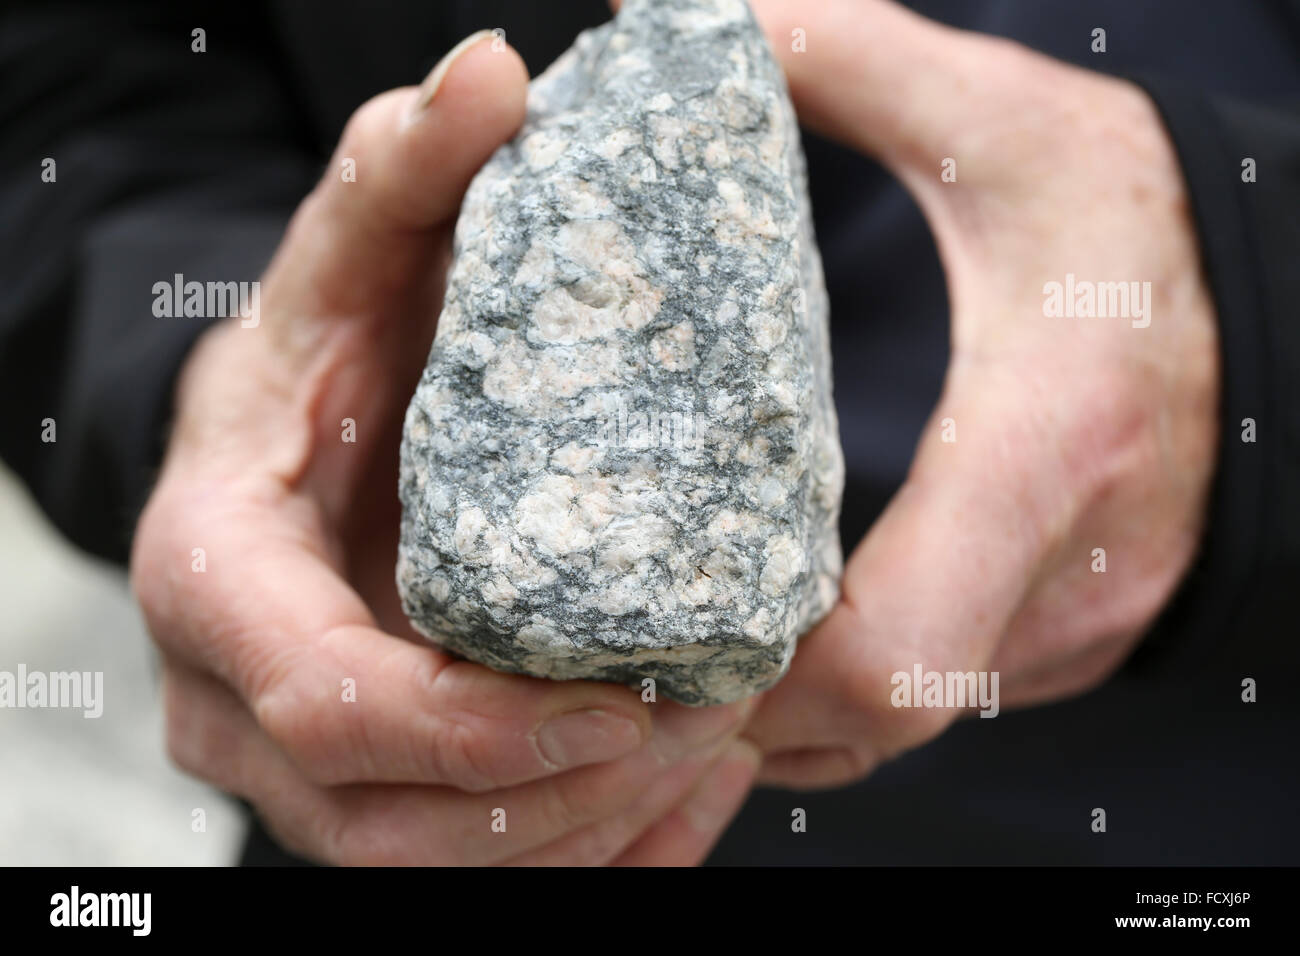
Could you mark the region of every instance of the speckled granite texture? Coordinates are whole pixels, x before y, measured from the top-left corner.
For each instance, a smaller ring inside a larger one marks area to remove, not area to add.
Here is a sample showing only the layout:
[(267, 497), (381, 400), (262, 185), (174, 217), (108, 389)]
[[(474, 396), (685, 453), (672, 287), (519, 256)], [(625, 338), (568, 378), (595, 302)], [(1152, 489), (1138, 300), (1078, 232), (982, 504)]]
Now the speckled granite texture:
[(659, 695), (698, 705), (736, 700), (774, 684), (789, 666), (797, 642), (835, 602), (842, 563), (836, 526), (844, 471), (831, 395), (827, 300), (813, 233), (798, 131), (781, 72), (742, 0), (626, 0), (615, 22), (587, 32), (531, 86), (527, 124), (474, 179), (461, 212), (446, 301), (427, 367), (407, 412), (401, 458), (402, 537), (396, 576), (406, 611), (419, 631), (449, 650), (498, 669), (560, 679), (587, 678), (634, 684), (653, 677)]

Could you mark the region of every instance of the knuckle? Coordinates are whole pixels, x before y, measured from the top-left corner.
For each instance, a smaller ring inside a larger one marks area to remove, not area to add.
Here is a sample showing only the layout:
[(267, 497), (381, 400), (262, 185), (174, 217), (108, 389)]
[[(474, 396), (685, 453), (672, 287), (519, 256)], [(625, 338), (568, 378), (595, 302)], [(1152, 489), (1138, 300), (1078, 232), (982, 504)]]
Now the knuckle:
[[(348, 158), (356, 161), (359, 169), (363, 164), (368, 168), (375, 162), (384, 162), (389, 155), (389, 143), (400, 131), (400, 107), (409, 93), (401, 88), (376, 94), (356, 109), (349, 118), (340, 137), (336, 160)], [(356, 182), (348, 185), (364, 186), (368, 178), (359, 176)]]
[(426, 762), (431, 764), (434, 779), (451, 784), (469, 793), (481, 793), (500, 787), (498, 776), (489, 769), (493, 744), (483, 723), (464, 708), (475, 699), (473, 683), (476, 673), (475, 668), (430, 657), (417, 678), (420, 699), (429, 703), (426, 713), (429, 727)]
[(183, 772), (213, 784), (230, 793), (245, 795), (247, 789), (241, 773), (236, 769), (240, 764), (239, 754), (240, 742), (237, 736), (205, 698), (192, 692), (194, 688), (179, 684), (172, 671), (164, 675), (163, 697), (165, 749), (169, 760)]
[(164, 679), (164, 716), (166, 753), (171, 762), (185, 772), (196, 776), (205, 777), (208, 765), (198, 747), (191, 704), (185, 701), (171, 679)]
[(331, 865), (356, 865), (365, 863), (365, 842), (356, 839), (357, 822), (363, 818), (349, 809), (353, 801), (342, 791), (314, 787), (301, 780), (290, 780), (283, 787), (257, 788), (257, 792), (245, 794), (268, 831), (280, 845), (297, 855)]
[(840, 748), (829, 755), (829, 771), (835, 785), (852, 782), (863, 779), (874, 770), (878, 762), (878, 756), (873, 747), (857, 744)]
[(394, 800), (369, 796), (354, 800), (346, 800), (318, 820), (312, 837), (327, 858), (340, 865), (359, 866), (448, 865), (458, 862), (443, 842), (412, 838), (414, 817), (425, 818), (430, 810), (423, 795), (408, 794)]
[(938, 737), (954, 722), (961, 711), (955, 708), (927, 706), (900, 706), (894, 702), (891, 673), (874, 672), (859, 680), (855, 698), (861, 711), (862, 725), (871, 728), (871, 743), (846, 741), (841, 759), (859, 776), (864, 775), (881, 762)]
[(356, 866), (389, 865), (395, 863), (379, 851), (380, 844), (372, 835), (372, 826), (364, 820), (353, 818), (346, 814), (340, 814), (336, 819), (316, 829), (325, 858), (337, 865)]
[(356, 148), (366, 145), (385, 124), (391, 113), (392, 104), (398, 91), (388, 90), (372, 96), (353, 111), (345, 125), (340, 138), (340, 147), (345, 148)]
[(456, 718), (443, 715), (435, 719), (433, 735), (434, 739), (430, 752), (436, 778), (469, 793), (481, 793), (496, 789), (498, 783), (484, 766), (483, 752), (486, 743), (475, 730)]
[(179, 517), (165, 499), (156, 493), (144, 509), (136, 528), (128, 574), (129, 587), (133, 598), (141, 610), (152, 637), (163, 644), (173, 631), (170, 608), (176, 603), (173, 599), (178, 578), (175, 567), (188, 567), (188, 558), (180, 553), (178, 542)]
[(313, 806), (305, 810), (297, 807), (288, 812), (280, 812), (267, 804), (256, 804), (255, 808), (259, 818), (268, 831), (280, 845), (299, 856), (333, 865), (345, 865), (349, 862), (339, 850), (337, 840), (341, 830), (340, 821), (325, 807)]
[(541, 804), (542, 813), (549, 831), (556, 834), (568, 834), (601, 814), (602, 810), (608, 807), (618, 787), (618, 779), (606, 773), (578, 773), (558, 776), (547, 790)]
[(928, 742), (938, 737), (947, 730), (955, 720), (960, 711), (949, 708), (937, 707), (914, 707), (894, 711), (898, 722), (893, 733), (885, 740), (885, 755), (890, 758)]
[(323, 720), (319, 709), (296, 680), (289, 675), (270, 678), (270, 684), (259, 693), (252, 709), (258, 725), (289, 757), (300, 772), (312, 783), (328, 787), (345, 781), (346, 773), (340, 757), (337, 739), (330, 722)]
[(552, 862), (568, 866), (591, 866), (604, 864), (613, 859), (631, 842), (636, 833), (630, 820), (619, 818), (589, 826), (577, 833), (569, 846), (565, 848), (560, 858)]

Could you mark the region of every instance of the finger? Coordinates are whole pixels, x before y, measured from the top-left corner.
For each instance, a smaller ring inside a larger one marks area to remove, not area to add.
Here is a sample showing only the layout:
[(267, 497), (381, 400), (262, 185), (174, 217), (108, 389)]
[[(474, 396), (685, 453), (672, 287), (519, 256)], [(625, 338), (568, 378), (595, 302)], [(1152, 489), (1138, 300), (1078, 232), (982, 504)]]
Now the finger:
[(692, 793), (735, 739), (726, 736), (706, 749), (694, 752), (668, 769), (645, 789), (632, 804), (618, 814), (568, 834), (549, 844), (507, 861), (511, 866), (600, 866), (609, 864)]
[[(1057, 548), (1074, 517), (1066, 483), (1041, 456), (1025, 456), (1018, 450), (1043, 444), (1038, 428), (1046, 429), (1049, 448), (1054, 424), (998, 405), (997, 390), (972, 390), (958, 369), (922, 441), (911, 476), (851, 558), (845, 572), (842, 602), (816, 631), (801, 642), (790, 676), (767, 694), (747, 733), (769, 754), (820, 747), (853, 750), (846, 766), (869, 766), (938, 735), (961, 711), (952, 707), (901, 706), (893, 676), (901, 672), (909, 683), (918, 665), (923, 673), (983, 672), (1046, 557)], [(943, 418), (954, 418), (957, 441), (944, 441)], [(842, 753), (831, 755), (828, 766), (846, 759)], [(772, 780), (776, 767), (767, 767), (763, 780)]]
[[(137, 587), (159, 644), (181, 659), (220, 678), (234, 690), (266, 731), (314, 782), (329, 784), (358, 781), (440, 783), (477, 791), (516, 784), (587, 764), (610, 760), (639, 748), (651, 732), (648, 709), (630, 689), (591, 682), (555, 682), (499, 673), (378, 631), (366, 607), (314, 544), (312, 534), (289, 525), (280, 512), (294, 510), (289, 503), (274, 502), (271, 511), (244, 504), (234, 514), (209, 501), (197, 526), (187, 516), (200, 509), (150, 505), (137, 538), (157, 541), (156, 526), (171, 526), (164, 542), (139, 549), (133, 577), (169, 581), (169, 587)], [(206, 573), (190, 573), (190, 544), (205, 547)]]
[(878, 761), (874, 750), (867, 746), (813, 748), (784, 751), (765, 756), (757, 776), (757, 784), (797, 791), (812, 791), (838, 786), (861, 778), (871, 771)]
[[(1000, 674), (998, 709), (1011, 709), (1049, 702), (1093, 688), (1116, 670), (1131, 649), (1133, 639), (1127, 635), (1070, 656), (1065, 662), (1054, 658), (1039, 670), (1010, 672), (1001, 662), (1003, 641), (988, 668)], [(823, 789), (859, 779), (872, 770), (883, 758), (866, 736), (851, 746), (815, 748), (783, 751), (765, 756), (758, 778), (759, 784), (797, 790)], [(956, 717), (973, 717), (975, 712), (967, 709)]]
[(898, 172), (917, 165), (938, 176), (938, 161), (952, 152), (959, 132), (987, 128), (996, 117), (984, 89), (998, 80), (1003, 65), (1021, 50), (1009, 41), (954, 29), (915, 13), (890, 0), (829, 0), (811, 5), (784, 0), (755, 0), (753, 7), (784, 70), (801, 122), (825, 135), (877, 157)]
[[(954, 130), (977, 127), (971, 109), (987, 110), (974, 88), (988, 75), (990, 48), (1012, 44), (948, 27), (914, 13), (889, 0), (821, 0), (815, 4), (787, 0), (752, 0), (751, 6), (785, 75), (801, 122), (823, 134), (878, 157), (894, 168), (917, 162), (936, 165), (951, 147)], [(652, 15), (652, 0), (611, 5), (625, 15)]]
[[(1003, 652), (1012, 637), (1004, 641), (991, 665), (1002, 673), (1001, 706), (1008, 708), (1026, 707), (1058, 700), (1079, 694), (1098, 686), (1113, 674), (1126, 660), (1140, 636), (1140, 630), (1113, 636), (1062, 656), (1058, 652), (1050, 653), (1036, 666), (1025, 665), (1013, 670), (1003, 663)], [(1011, 630), (1014, 635), (1018, 625), (1013, 623)]]
[(543, 780), (482, 794), (468, 794), (448, 788), (363, 786), (340, 789), (340, 808), (348, 825), (336, 851), (342, 859), (370, 863), (478, 865), (503, 862), (551, 843), (564, 836), (622, 812), (669, 769), (698, 750), (709, 750), (720, 735), (735, 733), (743, 709), (734, 705), (705, 712), (681, 710), (682, 720), (656, 734), (652, 744), (616, 762), (579, 769)]
[(546, 844), (622, 810), (680, 761), (697, 761), (696, 752), (717, 750), (719, 737), (735, 733), (741, 709), (689, 712), (684, 720), (668, 721), (656, 744), (614, 764), (578, 770), (546, 780), (482, 795), (467, 794), (452, 788), (372, 785), (325, 788), (311, 784), (266, 736), (237, 699), (219, 683), (185, 667), (169, 666), (165, 680), (169, 752), (179, 766), (253, 802), (278, 836), (299, 853), (331, 862), (357, 864), (464, 864), (496, 862)]
[[(451, 827), (457, 838), (454, 846), (446, 847), (438, 862), (468, 864), (504, 862), (542, 848), (563, 837), (625, 812), (644, 792), (684, 762), (698, 761), (698, 754), (716, 751), (719, 741), (736, 733), (749, 710), (743, 703), (702, 709), (657, 704), (655, 734), (650, 744), (633, 754), (606, 765), (587, 767), (516, 787), (475, 796), (445, 789), (438, 812), (450, 812), (449, 821), (469, 821), (464, 825)], [(420, 862), (427, 859), (427, 851), (418, 848), (445, 844), (449, 825), (430, 812), (427, 787), (369, 788), (357, 788), (355, 800), (348, 801), (347, 812), (355, 822), (353, 836), (345, 850), (349, 857), (377, 852), (381, 861)]]
[(306, 780), (283, 753), (260, 731), (251, 715), (231, 691), (215, 679), (164, 655), (162, 688), (168, 757), (178, 768), (233, 795), (249, 799), (258, 810), (260, 818), (282, 846), (300, 856), (322, 861), (327, 860), (327, 849), (338, 827), (336, 811), (325, 791)]
[(811, 746), (839, 747), (845, 745), (842, 718), (860, 725), (866, 735), (855, 744), (870, 751), (877, 762), (935, 735), (957, 715), (943, 710), (892, 706), (893, 675), (902, 673), (910, 680), (917, 665), (923, 673), (980, 671), (991, 657), (996, 642), (1023, 595), (1025, 567), (1002, 544), (1015, 525), (999, 525), (988, 513), (995, 509), (971, 486), (930, 479), (908, 483), (892, 502), (846, 566), (842, 602), (813, 634), (801, 641), (791, 675), (766, 694), (748, 734), (768, 752)]
[(420, 87), (407, 87), (383, 93), (363, 105), (352, 117), (320, 183), (295, 216), (266, 281), (300, 309), (324, 315), (365, 313), (422, 274), (429, 273), (440, 230), (448, 229), (470, 180), (495, 149), (519, 130), (524, 114), (528, 74), (517, 52), (479, 32), (454, 49)]
[[(1032, 706), (1080, 693), (1098, 685), (1115, 671), (1132, 649), (1133, 637), (1126, 635), (1072, 655), (1065, 662), (1055, 659), (1034, 672), (1009, 672), (1000, 662), (1005, 639), (988, 668), (1000, 674), (998, 699), (994, 703), (998, 710)], [(881, 757), (868, 739), (853, 746), (784, 751), (765, 757), (758, 779), (760, 784), (796, 790), (813, 790), (840, 785), (862, 778), (880, 762)], [(970, 718), (976, 713), (968, 709), (955, 716)]]
[(753, 784), (760, 760), (759, 750), (749, 741), (738, 740), (733, 742), (698, 784), (686, 801), (652, 827), (614, 862), (621, 866), (694, 866), (702, 863), (742, 806)]

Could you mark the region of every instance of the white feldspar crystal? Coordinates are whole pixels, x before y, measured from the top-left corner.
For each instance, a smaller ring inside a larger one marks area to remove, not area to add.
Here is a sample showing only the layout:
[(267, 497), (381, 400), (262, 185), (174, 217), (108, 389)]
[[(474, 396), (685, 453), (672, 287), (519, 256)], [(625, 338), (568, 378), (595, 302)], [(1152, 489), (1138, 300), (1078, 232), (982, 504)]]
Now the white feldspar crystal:
[(461, 210), (446, 300), (426, 370), (407, 411), (399, 487), (404, 508), (397, 578), (405, 609), (418, 631), (451, 651), (498, 669), (559, 679), (588, 678), (640, 685), (651, 677), (663, 695), (692, 705), (732, 701), (773, 685), (788, 668), (797, 642), (835, 602), (842, 563), (837, 528), (843, 466), (831, 393), (827, 300), (813, 230), (798, 130), (780, 70), (742, 0), (626, 0), (615, 22), (587, 32), (531, 86), (526, 124), (476, 176)]

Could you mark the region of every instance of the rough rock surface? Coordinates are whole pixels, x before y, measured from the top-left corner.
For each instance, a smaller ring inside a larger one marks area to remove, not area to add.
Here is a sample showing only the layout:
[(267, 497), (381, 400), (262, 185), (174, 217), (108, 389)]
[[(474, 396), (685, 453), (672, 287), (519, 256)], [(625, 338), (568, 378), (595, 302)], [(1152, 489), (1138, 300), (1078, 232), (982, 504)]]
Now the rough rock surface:
[(656, 692), (691, 705), (733, 701), (774, 684), (789, 666), (797, 639), (830, 610), (842, 565), (836, 527), (844, 470), (831, 395), (827, 300), (813, 234), (798, 129), (779, 68), (743, 0), (626, 0), (615, 22), (587, 32), (531, 86), (526, 125), (475, 178), (461, 211), (446, 301), (429, 361), (406, 416), (401, 462), (402, 536), (396, 579), (414, 627), (443, 647), (498, 669), (554, 678), (590, 678), (633, 684), (655, 678)]

